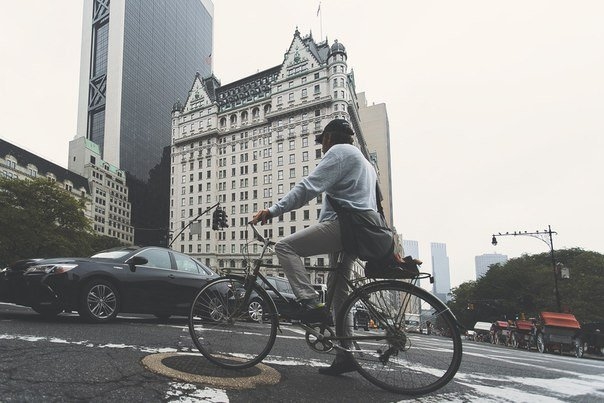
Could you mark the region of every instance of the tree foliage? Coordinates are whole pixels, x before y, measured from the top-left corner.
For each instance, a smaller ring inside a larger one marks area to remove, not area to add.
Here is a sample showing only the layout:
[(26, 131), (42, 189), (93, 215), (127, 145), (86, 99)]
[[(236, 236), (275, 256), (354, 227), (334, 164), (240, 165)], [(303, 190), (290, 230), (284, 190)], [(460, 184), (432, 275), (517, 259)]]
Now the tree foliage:
[[(524, 255), (518, 258), (509, 260), (506, 264), (493, 265), (485, 275), (477, 280), (464, 283), (452, 290), (453, 298), (449, 305), (463, 325), (471, 329), (477, 321), (491, 322), (495, 320), (512, 319), (523, 314), (526, 318), (537, 317), (540, 311), (557, 311), (554, 281), (554, 270), (550, 254), (543, 253), (534, 255)], [(604, 321), (604, 259), (604, 255), (576, 248), (555, 251), (556, 262), (560, 262), (570, 269), (570, 279), (558, 279), (558, 288), (563, 312), (573, 313), (580, 322)]]
[(91, 223), (84, 214), (85, 200), (75, 198), (67, 192), (57, 187), (56, 184), (46, 179), (20, 180), (0, 178), (0, 267), (19, 259), (41, 257), (86, 256), (102, 248), (116, 246), (120, 244), (116, 239), (93, 234)]

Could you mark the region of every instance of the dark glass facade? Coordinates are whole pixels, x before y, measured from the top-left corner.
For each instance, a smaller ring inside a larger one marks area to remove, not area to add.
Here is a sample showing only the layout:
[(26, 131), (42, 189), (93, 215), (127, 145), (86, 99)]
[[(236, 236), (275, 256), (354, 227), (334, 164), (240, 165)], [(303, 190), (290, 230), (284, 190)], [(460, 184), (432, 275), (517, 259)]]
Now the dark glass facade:
[[(104, 159), (104, 144), (119, 144), (119, 168), (126, 171), (135, 237), (134, 242), (141, 245), (165, 244), (167, 237), (169, 207), (166, 202), (169, 196), (169, 170), (169, 147), (171, 143), (171, 113), (174, 102), (179, 99), (184, 102), (197, 71), (204, 77), (211, 75), (211, 65), (208, 60), (212, 52), (213, 17), (200, 0), (122, 0), (87, 0), (92, 2), (92, 34), (88, 104), (87, 137), (99, 146)], [(124, 5), (122, 69), (120, 116), (108, 116), (106, 112), (106, 96), (109, 100), (115, 93), (106, 93), (107, 82), (112, 80), (111, 73), (115, 67), (107, 64), (117, 62), (110, 47), (118, 38), (109, 37), (114, 31), (111, 24), (120, 23), (118, 13)], [(120, 135), (106, 131), (106, 118), (113, 121), (119, 118)]]
[(163, 148), (171, 144), (171, 110), (175, 100), (186, 98), (196, 71), (205, 77), (211, 73), (210, 65), (205, 62), (212, 51), (212, 18), (199, 0), (127, 0), (125, 14), (121, 117), (120, 168), (125, 170), (140, 180), (146, 182), (149, 176), (149, 171), (160, 162)]
[(99, 146), (101, 153), (103, 152), (105, 123), (106, 85), (109, 33), (109, 0), (95, 0), (94, 4), (92, 34), (92, 48), (88, 106), (88, 117), (87, 134), (88, 138)]

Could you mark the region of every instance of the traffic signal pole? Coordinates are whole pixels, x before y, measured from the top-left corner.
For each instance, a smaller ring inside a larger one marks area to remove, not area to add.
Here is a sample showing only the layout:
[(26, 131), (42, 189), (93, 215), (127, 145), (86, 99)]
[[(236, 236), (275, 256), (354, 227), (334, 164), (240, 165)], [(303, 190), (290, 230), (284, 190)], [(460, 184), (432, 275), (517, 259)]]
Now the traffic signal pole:
[(202, 216), (208, 212), (215, 208), (219, 208), (220, 204), (221, 203), (217, 203), (209, 207), (192, 220), (176, 234), (168, 246), (169, 249), (173, 243), (184, 230), (186, 229), (192, 224), (197, 221)]

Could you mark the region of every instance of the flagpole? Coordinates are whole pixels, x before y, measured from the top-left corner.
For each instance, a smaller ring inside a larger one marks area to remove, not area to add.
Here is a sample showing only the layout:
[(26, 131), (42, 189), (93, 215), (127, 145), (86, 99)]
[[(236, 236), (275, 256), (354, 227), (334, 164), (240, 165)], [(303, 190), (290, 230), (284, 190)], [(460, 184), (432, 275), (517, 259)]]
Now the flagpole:
[(319, 15), (320, 19), (320, 41), (324, 40), (323, 39), (322, 30), (322, 14), (321, 7), (321, 3), (320, 1), (318, 8), (317, 14)]

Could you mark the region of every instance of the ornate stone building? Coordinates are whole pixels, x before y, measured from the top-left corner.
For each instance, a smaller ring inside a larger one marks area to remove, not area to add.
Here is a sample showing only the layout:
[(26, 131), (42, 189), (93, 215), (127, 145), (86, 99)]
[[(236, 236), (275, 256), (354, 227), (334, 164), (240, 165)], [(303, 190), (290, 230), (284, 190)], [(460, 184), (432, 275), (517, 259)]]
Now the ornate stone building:
[[(350, 120), (357, 134), (355, 143), (369, 159), (370, 155), (361, 125), (353, 71), (348, 67), (346, 48), (337, 40), (330, 46), (327, 41), (316, 43), (311, 36), (302, 37), (297, 29), (281, 64), (223, 86), (215, 76), (206, 77), (196, 76), (185, 104), (178, 102), (173, 106), (172, 123), (170, 226), (174, 249), (188, 253), (221, 272), (240, 269), (245, 259), (241, 252), (252, 236), (245, 225), (257, 210), (268, 207), (284, 195), (317, 165), (322, 155), (320, 145), (315, 144), (315, 137), (331, 119), (340, 118)], [(274, 219), (271, 223), (260, 228), (266, 235), (276, 240), (317, 222), (322, 201), (320, 196), (301, 208)], [(211, 212), (199, 218), (200, 225), (186, 226), (215, 203), (226, 209), (230, 226), (222, 231), (211, 231)], [(321, 266), (329, 264), (326, 255), (306, 258), (308, 266)], [(323, 273), (313, 271), (310, 275), (313, 282), (324, 282)], [(249, 251), (252, 255), (260, 250), (252, 244)], [(390, 192), (389, 186), (383, 192)]]
[(86, 206), (84, 212), (87, 218), (92, 219), (92, 201), (89, 184), (86, 178), (76, 173), (62, 167), (26, 150), (4, 140), (0, 139), (0, 176), (7, 178), (23, 180), (41, 178), (46, 178), (54, 183), (59, 187), (70, 193), (73, 197), (85, 200)]
[(116, 238), (125, 244), (132, 244), (134, 239), (131, 223), (131, 205), (128, 199), (128, 189), (126, 181), (126, 173), (105, 161), (101, 157), (98, 145), (83, 137), (79, 137), (69, 142), (69, 161), (68, 166), (70, 170), (78, 173), (88, 179), (92, 198), (92, 222), (94, 230), (99, 234)]

